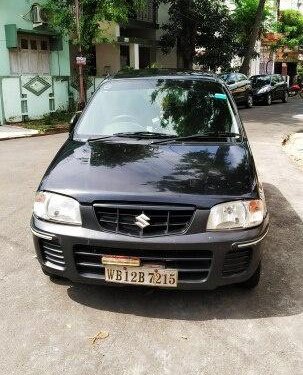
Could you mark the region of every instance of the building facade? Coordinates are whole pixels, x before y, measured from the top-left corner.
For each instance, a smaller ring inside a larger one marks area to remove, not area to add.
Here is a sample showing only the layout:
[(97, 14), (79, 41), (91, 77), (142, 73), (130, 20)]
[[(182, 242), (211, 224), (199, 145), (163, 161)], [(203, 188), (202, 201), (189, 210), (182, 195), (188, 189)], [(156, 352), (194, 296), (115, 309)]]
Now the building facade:
[(280, 0), (279, 3), (279, 8), (282, 12), (284, 10), (291, 9), (296, 10), (303, 11), (303, 0)]
[(18, 122), (28, 118), (39, 118), (45, 114), (68, 106), (68, 89), (70, 72), (69, 55), (69, 44), (59, 36), (48, 30), (41, 17), (39, 5), (33, 0), (22, 0), (12, 1), (0, 0), (0, 120), (0, 124), (7, 122)]
[(107, 38), (113, 42), (95, 45), (96, 76), (101, 76), (118, 71), (127, 67), (138, 69), (143, 69), (147, 67), (156, 66), (162, 68), (177, 68), (177, 53), (175, 49), (165, 56), (158, 45), (162, 34), (161, 27), (168, 19), (168, 5), (162, 4), (157, 8), (153, 0), (148, 0), (145, 9), (139, 12), (130, 14), (128, 24), (123, 26), (117, 24), (104, 22), (101, 26), (107, 35)]

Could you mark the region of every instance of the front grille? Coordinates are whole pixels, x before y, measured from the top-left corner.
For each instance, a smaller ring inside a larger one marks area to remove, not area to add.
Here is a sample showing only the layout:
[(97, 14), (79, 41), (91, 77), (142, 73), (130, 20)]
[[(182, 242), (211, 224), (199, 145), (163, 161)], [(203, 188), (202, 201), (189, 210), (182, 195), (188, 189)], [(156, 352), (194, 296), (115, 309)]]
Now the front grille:
[[(143, 206), (113, 205), (102, 204), (93, 206), (99, 223), (103, 230), (131, 236), (142, 237), (162, 236), (164, 235), (181, 234), (187, 230), (191, 222), (195, 209), (191, 207)], [(136, 218), (142, 214), (148, 217), (151, 220), (147, 221), (149, 225), (142, 229), (136, 223), (137, 219)]]
[(176, 250), (160, 250), (126, 249), (119, 249), (113, 248), (78, 245), (74, 248), (74, 256), (77, 270), (83, 277), (97, 277), (104, 280), (104, 267), (101, 262), (102, 255), (114, 255), (123, 256), (138, 257), (142, 260), (142, 265), (148, 265), (148, 263), (163, 265), (167, 268), (179, 270), (179, 281), (191, 282), (200, 281), (207, 279), (211, 267), (212, 257), (212, 252), (204, 250), (191, 251), (183, 250), (178, 251)]
[(65, 267), (65, 262), (63, 252), (61, 248), (60, 244), (57, 243), (52, 241), (44, 240), (40, 240), (40, 247), (45, 264), (50, 263), (50, 266), (56, 265), (56, 268), (64, 269)]
[(223, 277), (224, 276), (230, 276), (234, 275), (239, 274), (247, 270), (250, 264), (252, 252), (250, 248), (246, 248), (244, 249), (239, 249), (228, 252), (225, 256), (222, 272)]

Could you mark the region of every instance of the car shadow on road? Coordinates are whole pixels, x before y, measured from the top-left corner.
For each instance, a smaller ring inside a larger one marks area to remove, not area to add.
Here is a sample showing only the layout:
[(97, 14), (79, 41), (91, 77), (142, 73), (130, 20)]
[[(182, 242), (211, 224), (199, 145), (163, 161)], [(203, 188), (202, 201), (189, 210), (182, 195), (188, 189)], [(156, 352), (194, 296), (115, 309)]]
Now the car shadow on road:
[(213, 291), (174, 291), (137, 288), (125, 288), (103, 287), (73, 284), (68, 289), (68, 295), (73, 301), (91, 308), (118, 313), (165, 319), (188, 320), (194, 320), (198, 321), (216, 319), (252, 319), (279, 316), (286, 316), (299, 314), (303, 311), (302, 284), (302, 276), (303, 224), (301, 220), (285, 198), (277, 188), (269, 184), (264, 184), (271, 218), (271, 224), (269, 232), (264, 244), (263, 272), (260, 284), (254, 291), (248, 291), (235, 286), (224, 287)]

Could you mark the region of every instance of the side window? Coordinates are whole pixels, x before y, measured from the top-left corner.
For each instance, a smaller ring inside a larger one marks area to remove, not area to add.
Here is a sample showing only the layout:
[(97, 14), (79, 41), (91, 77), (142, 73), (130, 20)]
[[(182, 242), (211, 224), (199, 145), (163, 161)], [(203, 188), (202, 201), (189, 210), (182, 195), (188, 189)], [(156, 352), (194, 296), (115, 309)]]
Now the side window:
[(237, 82), (238, 80), (237, 75), (233, 73), (234, 74), (230, 74), (228, 78), (228, 82)]
[(244, 81), (248, 80), (248, 78), (243, 74), (239, 74), (239, 75), (241, 79), (239, 80)]
[(273, 75), (271, 78), (271, 81), (272, 85), (276, 85), (279, 81), (279, 79), (277, 75)]

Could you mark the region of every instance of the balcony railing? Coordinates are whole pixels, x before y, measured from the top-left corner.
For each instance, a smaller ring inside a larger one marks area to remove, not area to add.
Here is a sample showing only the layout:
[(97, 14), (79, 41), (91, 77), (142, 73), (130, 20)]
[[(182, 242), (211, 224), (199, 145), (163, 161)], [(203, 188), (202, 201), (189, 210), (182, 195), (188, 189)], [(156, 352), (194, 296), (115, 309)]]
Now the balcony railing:
[(151, 24), (156, 24), (157, 22), (157, 8), (154, 2), (154, 0), (147, 0), (147, 2), (145, 6), (142, 10), (136, 12), (132, 12), (129, 16), (130, 20), (143, 22)]

